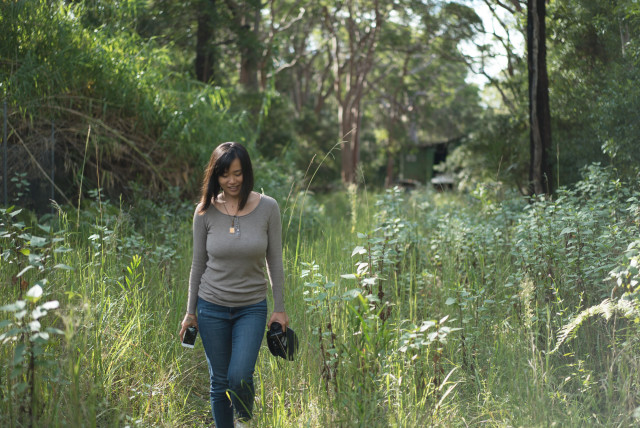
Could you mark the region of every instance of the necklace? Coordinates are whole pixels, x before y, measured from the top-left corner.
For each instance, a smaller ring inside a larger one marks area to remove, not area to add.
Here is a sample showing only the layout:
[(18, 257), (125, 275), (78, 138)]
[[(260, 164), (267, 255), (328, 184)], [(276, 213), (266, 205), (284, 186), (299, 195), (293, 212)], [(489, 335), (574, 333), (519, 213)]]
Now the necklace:
[[(238, 234), (239, 232), (239, 220), (237, 215), (239, 211), (239, 203), (236, 210), (236, 212), (232, 218), (231, 226), (229, 229), (229, 233), (232, 234)], [(223, 205), (224, 209), (228, 216), (231, 216), (228, 211), (226, 205), (226, 200)]]

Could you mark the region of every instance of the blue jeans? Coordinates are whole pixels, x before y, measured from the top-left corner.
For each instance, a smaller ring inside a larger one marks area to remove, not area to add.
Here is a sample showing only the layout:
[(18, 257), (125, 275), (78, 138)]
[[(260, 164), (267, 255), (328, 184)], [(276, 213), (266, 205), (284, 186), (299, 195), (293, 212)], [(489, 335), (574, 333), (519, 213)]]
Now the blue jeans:
[(199, 331), (205, 351), (210, 373), (210, 400), (216, 428), (233, 428), (234, 409), (239, 419), (251, 419), (254, 397), (253, 376), (258, 354), (265, 331), (267, 312), (267, 304), (266, 299), (256, 304), (234, 308), (217, 305), (199, 298), (197, 305)]

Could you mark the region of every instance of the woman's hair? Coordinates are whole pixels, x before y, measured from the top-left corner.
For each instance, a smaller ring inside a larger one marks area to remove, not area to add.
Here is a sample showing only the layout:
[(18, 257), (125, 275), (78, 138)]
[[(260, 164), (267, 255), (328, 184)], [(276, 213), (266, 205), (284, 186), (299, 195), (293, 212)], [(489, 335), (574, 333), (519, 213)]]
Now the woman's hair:
[(211, 206), (212, 198), (216, 201), (221, 189), (219, 182), (219, 177), (227, 172), (235, 159), (239, 159), (241, 165), (243, 182), (240, 193), (240, 198), (238, 210), (243, 209), (253, 189), (254, 183), (253, 171), (251, 161), (248, 152), (241, 144), (233, 142), (226, 142), (219, 145), (212, 153), (208, 164), (206, 168), (202, 186), (200, 203), (201, 207), (198, 213), (203, 214)]

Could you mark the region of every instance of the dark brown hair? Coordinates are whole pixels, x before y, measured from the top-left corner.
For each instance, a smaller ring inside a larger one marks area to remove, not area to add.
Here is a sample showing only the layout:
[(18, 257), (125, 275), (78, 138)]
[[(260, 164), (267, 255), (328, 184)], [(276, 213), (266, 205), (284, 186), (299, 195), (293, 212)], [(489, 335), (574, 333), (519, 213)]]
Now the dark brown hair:
[(251, 161), (248, 152), (241, 144), (233, 142), (225, 142), (216, 147), (212, 153), (208, 164), (206, 168), (202, 186), (200, 202), (201, 206), (199, 213), (202, 214), (211, 206), (212, 198), (216, 201), (220, 190), (219, 177), (227, 172), (235, 159), (239, 159), (241, 165), (243, 180), (240, 195), (238, 210), (243, 209), (254, 186), (254, 179)]

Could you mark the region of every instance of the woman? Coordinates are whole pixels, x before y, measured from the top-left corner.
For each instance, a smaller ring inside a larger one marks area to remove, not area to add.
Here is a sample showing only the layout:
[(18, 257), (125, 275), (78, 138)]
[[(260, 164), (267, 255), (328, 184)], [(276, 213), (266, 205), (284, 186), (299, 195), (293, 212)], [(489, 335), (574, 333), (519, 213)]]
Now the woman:
[(205, 172), (200, 201), (195, 211), (193, 221), (193, 257), (189, 282), (188, 305), (180, 333), (181, 340), (188, 326), (198, 326), (210, 371), (210, 397), (215, 426), (219, 428), (233, 427), (234, 410), (239, 422), (251, 419), (254, 398), (253, 375), (259, 350), (265, 331), (267, 312), (266, 292), (267, 284), (263, 269), (266, 264), (274, 301), (274, 310), (268, 323), (279, 322), (286, 330), (289, 320), (284, 308), (283, 290), (284, 276), (282, 256), (280, 211), (277, 202), (272, 198), (253, 191), (253, 171), (248, 152), (238, 143), (227, 142), (218, 146), (213, 152)]

